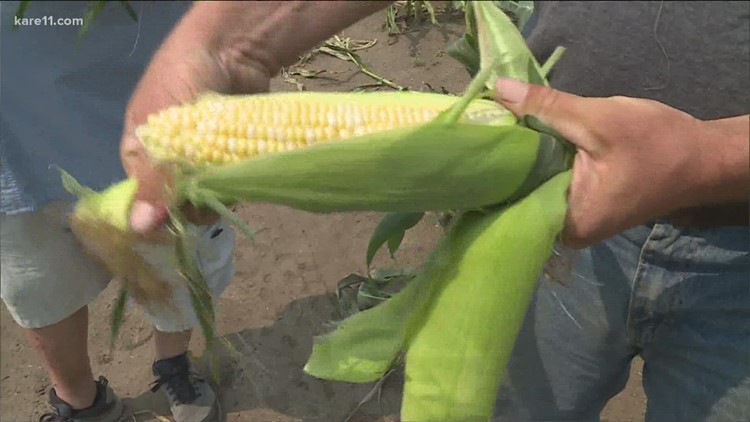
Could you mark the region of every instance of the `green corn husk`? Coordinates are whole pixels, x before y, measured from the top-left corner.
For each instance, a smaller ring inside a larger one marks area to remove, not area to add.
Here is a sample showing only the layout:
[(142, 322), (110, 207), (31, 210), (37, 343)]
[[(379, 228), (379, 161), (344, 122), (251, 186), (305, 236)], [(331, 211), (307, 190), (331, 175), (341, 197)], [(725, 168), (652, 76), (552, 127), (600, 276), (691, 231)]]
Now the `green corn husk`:
[[(137, 302), (164, 302), (170, 297), (170, 291), (162, 280), (159, 270), (146, 260), (137, 250), (135, 246), (140, 239), (129, 229), (129, 213), (138, 185), (136, 180), (128, 179), (114, 185), (102, 192), (95, 192), (78, 184), (73, 177), (61, 170), (64, 187), (79, 197), (73, 213), (69, 218), (71, 229), (85, 251), (106, 267), (107, 270), (123, 283), (123, 287)], [(123, 310), (116, 306), (114, 323), (122, 319)], [(115, 335), (119, 328), (117, 324), (113, 324)]]
[(556, 176), (522, 200), (508, 207), (486, 212), (476, 211), (462, 214), (430, 256), (422, 272), (400, 292), (383, 303), (344, 320), (334, 332), (316, 338), (311, 356), (304, 369), (308, 374), (325, 379), (350, 382), (372, 382), (383, 376), (402, 352), (406, 352), (406, 380), (401, 416), (403, 421), (487, 421), (503, 372), (530, 301), (536, 279), (552, 251), (552, 246), (562, 226), (567, 208), (565, 197), (570, 180), (570, 171)]
[[(429, 124), (421, 127), (400, 129), (366, 136), (340, 143), (330, 143), (288, 153), (263, 155), (252, 160), (252, 164), (243, 162), (208, 170), (188, 182), (180, 194), (194, 204), (207, 205), (204, 198), (212, 196), (224, 203), (245, 201), (274, 203), (314, 212), (373, 210), (388, 212), (460, 209), (472, 209), (503, 202), (517, 192), (527, 179), (536, 161), (542, 138), (537, 132), (519, 126), (491, 127), (466, 124)], [(285, 174), (280, 178), (277, 169), (284, 169)], [(494, 189), (486, 189), (490, 183)]]
[(403, 421), (487, 421), (490, 417), (500, 383), (539, 276), (547, 259), (551, 256), (553, 244), (562, 228), (567, 209), (566, 195), (571, 174), (567, 171), (555, 177), (518, 202), (505, 209), (488, 213), (473, 212), (462, 215), (446, 238), (452, 257), (453, 268), (436, 279), (429, 309), (422, 317), (424, 321), (406, 346), (406, 381), (401, 416)]

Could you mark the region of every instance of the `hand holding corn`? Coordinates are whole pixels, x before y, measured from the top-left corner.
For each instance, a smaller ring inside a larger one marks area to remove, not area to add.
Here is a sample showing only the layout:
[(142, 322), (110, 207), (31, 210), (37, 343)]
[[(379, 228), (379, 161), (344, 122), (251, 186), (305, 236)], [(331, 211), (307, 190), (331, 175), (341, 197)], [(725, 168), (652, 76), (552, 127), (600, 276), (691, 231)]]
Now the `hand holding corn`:
[(652, 100), (622, 97), (602, 98), (585, 98), (543, 87), (506, 79), (498, 82), (496, 99), (518, 116), (534, 115), (552, 126), (577, 147), (569, 198), (569, 209), (563, 234), (564, 241), (572, 247), (586, 247), (635, 226), (669, 215), (682, 209), (726, 202), (745, 202), (750, 194), (749, 115), (710, 121), (702, 121), (686, 113)]
[[(169, 107), (191, 102), (195, 100), (195, 93), (208, 91), (213, 92), (228, 93), (233, 85), (226, 65), (215, 57), (207, 47), (202, 47), (199, 42), (193, 42), (190, 48), (185, 48), (185, 43), (179, 40), (183, 33), (179, 31), (172, 34), (172, 42), (168, 41), (167, 47), (175, 44), (179, 47), (160, 49), (139, 82), (129, 103), (125, 117), (124, 131), (121, 142), (121, 160), (128, 176), (138, 181), (138, 189), (130, 216), (130, 225), (135, 232), (151, 237), (168, 219), (167, 203), (164, 197), (166, 189), (170, 183), (170, 174), (156, 164), (134, 132), (136, 128), (146, 122), (148, 115)], [(201, 211), (187, 204), (184, 211), (190, 221), (197, 224), (210, 224), (216, 219), (215, 215)], [(263, 72), (255, 72), (251, 84), (256, 91), (267, 89), (269, 77)]]
[[(260, 93), (268, 90), (270, 76), (278, 73), (281, 66), (293, 63), (299, 56), (347, 26), (386, 6), (392, 2), (196, 2), (166, 40), (153, 59), (134, 92), (126, 112), (124, 133), (121, 142), (122, 162), (128, 176), (139, 181), (137, 194), (130, 218), (130, 225), (134, 231), (143, 235), (151, 235), (166, 222), (167, 216), (164, 187), (169, 184), (169, 174), (156, 167), (135, 135), (134, 129), (145, 122), (148, 115), (172, 106), (194, 102), (201, 93), (243, 94)], [(188, 205), (183, 210), (190, 221), (198, 224), (211, 222), (216, 216)]]

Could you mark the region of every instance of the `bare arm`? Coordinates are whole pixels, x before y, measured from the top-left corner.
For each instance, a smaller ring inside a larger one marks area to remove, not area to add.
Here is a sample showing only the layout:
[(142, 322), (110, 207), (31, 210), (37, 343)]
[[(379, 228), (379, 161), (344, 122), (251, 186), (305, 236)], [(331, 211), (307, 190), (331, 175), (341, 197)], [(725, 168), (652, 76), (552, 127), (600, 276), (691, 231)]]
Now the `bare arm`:
[(700, 165), (700, 182), (687, 200), (693, 202), (692, 206), (710, 205), (731, 202), (747, 202), (750, 198), (750, 115), (745, 115), (717, 120), (703, 122), (703, 129), (702, 133), (697, 134), (702, 148), (701, 157), (703, 161)]
[(254, 88), (246, 71), (247, 66), (265, 71), (269, 75), (275, 75), (281, 67), (295, 62), (300, 55), (320, 44), (331, 36), (367, 16), (385, 7), (392, 2), (374, 1), (296, 1), (262, 2), (198, 2), (183, 19), (170, 38), (171, 45), (180, 44), (190, 47), (198, 40), (204, 43), (204, 48), (215, 53), (235, 80), (232, 89), (238, 92), (246, 92)]

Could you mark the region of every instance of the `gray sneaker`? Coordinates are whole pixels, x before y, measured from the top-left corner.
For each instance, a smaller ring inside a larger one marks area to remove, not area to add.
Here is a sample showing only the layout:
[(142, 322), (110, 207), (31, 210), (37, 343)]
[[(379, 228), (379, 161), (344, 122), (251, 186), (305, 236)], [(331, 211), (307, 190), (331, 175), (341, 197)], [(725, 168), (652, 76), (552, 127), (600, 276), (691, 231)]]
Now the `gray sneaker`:
[(40, 418), (40, 422), (115, 422), (119, 420), (123, 412), (123, 403), (109, 386), (106, 378), (100, 377), (96, 384), (97, 394), (93, 404), (88, 408), (79, 410), (75, 410), (67, 403), (58, 397), (54, 389), (50, 389), (49, 394), (49, 403), (56, 411), (44, 414)]
[(175, 422), (219, 422), (219, 415), (216, 395), (209, 385), (195, 369), (189, 360), (187, 353), (168, 359), (157, 361), (153, 364), (152, 371), (156, 379), (151, 390), (154, 392), (163, 387), (166, 396), (170, 404), (171, 411)]

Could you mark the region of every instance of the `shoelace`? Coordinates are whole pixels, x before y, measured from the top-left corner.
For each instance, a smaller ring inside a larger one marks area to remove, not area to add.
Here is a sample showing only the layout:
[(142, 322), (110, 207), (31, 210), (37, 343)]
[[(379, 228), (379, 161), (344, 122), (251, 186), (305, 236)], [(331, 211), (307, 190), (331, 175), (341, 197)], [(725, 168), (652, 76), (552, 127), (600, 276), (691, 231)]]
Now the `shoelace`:
[(166, 387), (168, 396), (177, 404), (188, 404), (192, 403), (201, 396), (197, 384), (205, 382), (203, 378), (195, 371), (189, 370), (185, 372), (170, 374), (165, 376), (161, 375), (152, 383), (151, 392), (157, 392), (162, 386)]

